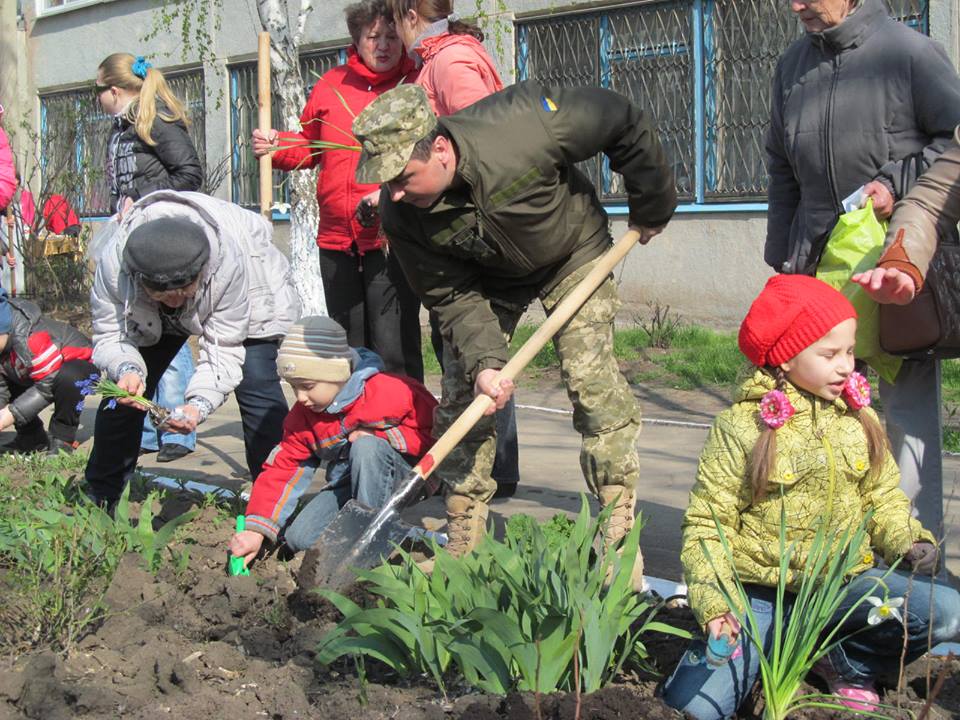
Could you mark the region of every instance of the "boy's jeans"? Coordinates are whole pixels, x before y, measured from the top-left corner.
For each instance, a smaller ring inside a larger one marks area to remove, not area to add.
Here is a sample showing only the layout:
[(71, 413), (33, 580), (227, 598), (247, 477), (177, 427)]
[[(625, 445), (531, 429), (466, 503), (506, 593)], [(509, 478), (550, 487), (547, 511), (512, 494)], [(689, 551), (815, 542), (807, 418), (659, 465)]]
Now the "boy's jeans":
[(411, 467), (404, 459), (386, 440), (372, 436), (361, 436), (351, 444), (348, 458), (330, 464), (327, 469), (327, 484), (300, 512), (286, 530), (285, 541), (288, 547), (296, 552), (309, 549), (347, 501), (353, 498), (370, 508), (379, 509), (390, 499), (397, 483), (410, 472)]
[[(194, 373), (193, 355), (188, 345), (184, 344), (160, 379), (153, 401), (170, 410), (185, 403), (184, 393)], [(182, 445), (193, 451), (196, 446), (196, 432), (182, 434), (170, 431), (158, 432), (151, 420), (150, 415), (145, 413), (141, 449), (157, 452), (161, 445), (173, 444)]]
[[(759, 674), (759, 656), (751, 641), (741, 634), (739, 647), (725, 665), (713, 668), (704, 661), (705, 643), (701, 638), (693, 641), (664, 687), (663, 698), (667, 704), (700, 720), (718, 720), (732, 716), (751, 689)], [(928, 578), (893, 571), (885, 580), (889, 598), (904, 597), (909, 590), (908, 608), (905, 614), (908, 632), (906, 663), (912, 662), (928, 650), (928, 631), (932, 630), (930, 646), (953, 640), (960, 628), (960, 595), (950, 587), (931, 582)], [(881, 672), (895, 671), (899, 665), (904, 639), (904, 625), (892, 618), (873, 626), (868, 625), (867, 618), (872, 605), (865, 602), (858, 606), (838, 632), (836, 638), (849, 637), (829, 653), (831, 664), (840, 675), (851, 681), (871, 679)], [(749, 584), (747, 590), (766, 653), (770, 650), (773, 640), (775, 589)], [(844, 603), (835, 614), (828, 631), (843, 617), (856, 600), (874, 585), (872, 578), (882, 578), (884, 571), (870, 569), (852, 580), (850, 590)], [(881, 585), (869, 594), (883, 599), (885, 594)], [(787, 595), (785, 602), (792, 606), (793, 596)], [(790, 607), (785, 609), (785, 622), (789, 617)]]

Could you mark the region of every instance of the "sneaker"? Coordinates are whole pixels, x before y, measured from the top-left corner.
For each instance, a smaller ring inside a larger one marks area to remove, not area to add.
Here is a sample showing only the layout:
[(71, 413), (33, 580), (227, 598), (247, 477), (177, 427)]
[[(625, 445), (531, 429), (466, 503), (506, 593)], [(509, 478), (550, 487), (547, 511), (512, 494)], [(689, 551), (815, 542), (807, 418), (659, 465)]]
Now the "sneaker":
[(156, 456), (156, 461), (162, 463), (172, 462), (182, 458), (191, 453), (193, 451), (182, 444), (168, 443), (162, 445)]
[(823, 657), (814, 664), (812, 671), (825, 681), (830, 692), (838, 698), (838, 703), (851, 710), (858, 711), (873, 712), (877, 711), (880, 699), (872, 681), (867, 679), (852, 681), (843, 678), (833, 667), (828, 657)]

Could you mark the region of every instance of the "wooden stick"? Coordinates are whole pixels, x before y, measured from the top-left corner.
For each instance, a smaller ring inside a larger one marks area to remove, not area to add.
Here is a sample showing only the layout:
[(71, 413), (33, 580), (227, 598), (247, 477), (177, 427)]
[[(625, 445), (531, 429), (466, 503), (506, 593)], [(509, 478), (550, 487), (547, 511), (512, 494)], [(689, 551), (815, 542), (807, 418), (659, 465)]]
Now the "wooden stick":
[[(513, 380), (541, 349), (583, 305), (639, 240), (640, 236), (636, 230), (630, 230), (603, 255), (592, 269), (562, 301), (500, 371), (497, 380)], [(472, 402), (437, 441), (414, 469), (425, 480), (436, 467), (462, 439), (495, 401), (488, 396), (480, 394)]]
[[(258, 37), (258, 59), (257, 63), (258, 75), (258, 124), (260, 131), (267, 135), (272, 127), (271, 95), (270, 32), (259, 32)], [(259, 189), (261, 214), (270, 219), (273, 201), (272, 166), (271, 154), (267, 153), (259, 158)]]
[[(15, 246), (15, 242), (16, 226), (13, 205), (14, 200), (12, 198), (6, 209), (7, 234), (8, 246), (7, 253), (16, 257)], [(16, 280), (16, 267), (10, 267), (10, 279), (11, 283), (10, 292), (11, 297), (16, 297), (17, 293)]]

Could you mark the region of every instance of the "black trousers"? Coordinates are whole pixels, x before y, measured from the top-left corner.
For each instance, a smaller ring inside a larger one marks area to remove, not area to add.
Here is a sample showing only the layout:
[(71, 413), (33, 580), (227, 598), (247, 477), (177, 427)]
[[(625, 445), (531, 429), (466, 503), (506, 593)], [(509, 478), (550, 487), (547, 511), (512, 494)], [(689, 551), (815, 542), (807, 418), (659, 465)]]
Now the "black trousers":
[[(244, 341), (246, 351), (241, 382), (234, 391), (240, 410), (245, 446), (247, 467), (255, 481), (265, 461), (282, 436), (282, 426), (288, 410), (276, 366), (278, 340), (251, 340)], [(95, 423), (94, 443), (85, 473), (91, 496), (98, 501), (115, 501), (135, 469), (139, 452), (143, 420), (143, 412), (120, 404), (113, 410), (107, 409), (105, 400), (100, 403)], [(145, 396), (152, 396), (163, 373), (186, 340), (184, 336), (164, 334), (156, 345), (138, 348), (148, 369)]]
[[(91, 375), (99, 375), (99, 370), (91, 362), (84, 360), (72, 360), (63, 364), (53, 382), (54, 407), (48, 430), (52, 436), (69, 444), (75, 441), (81, 414), (77, 407), (84, 398), (75, 383), (87, 379)], [(28, 436), (43, 433), (43, 425), (39, 416), (22, 425), (16, 424), (16, 433)], [(11, 402), (32, 387), (9, 383)]]
[(421, 334), (419, 320), (419, 300), (410, 288), (395, 257), (378, 250), (359, 255), (346, 252), (319, 249), (320, 268), (328, 314), (345, 329), (350, 347), (368, 347), (382, 358), (387, 372), (407, 375), (422, 382), (424, 374), (421, 347)]

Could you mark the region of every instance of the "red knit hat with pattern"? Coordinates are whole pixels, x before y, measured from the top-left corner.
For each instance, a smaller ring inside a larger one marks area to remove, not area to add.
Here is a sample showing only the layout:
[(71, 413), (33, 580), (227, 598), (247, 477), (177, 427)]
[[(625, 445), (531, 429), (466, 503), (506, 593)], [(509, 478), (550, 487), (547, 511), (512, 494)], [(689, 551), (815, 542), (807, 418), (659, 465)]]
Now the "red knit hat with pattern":
[(789, 360), (825, 335), (838, 324), (857, 315), (853, 306), (840, 292), (818, 279), (803, 275), (779, 274), (770, 278), (764, 288), (752, 304), (740, 328), (738, 340), (741, 351), (756, 367), (776, 366)]

